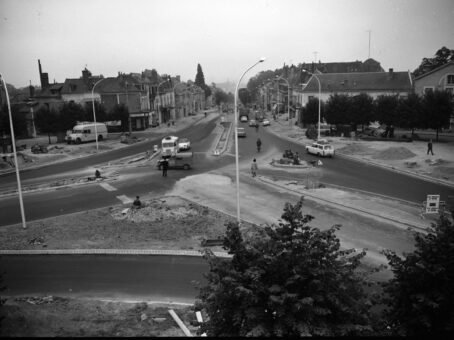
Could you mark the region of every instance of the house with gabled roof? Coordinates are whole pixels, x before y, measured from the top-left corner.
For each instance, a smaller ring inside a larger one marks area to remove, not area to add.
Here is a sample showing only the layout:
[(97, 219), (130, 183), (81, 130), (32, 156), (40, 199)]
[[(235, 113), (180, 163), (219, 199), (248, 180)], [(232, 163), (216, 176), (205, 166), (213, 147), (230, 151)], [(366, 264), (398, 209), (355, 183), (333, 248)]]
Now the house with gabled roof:
[(331, 95), (338, 94), (344, 94), (354, 96), (363, 93), (370, 95), (374, 99), (381, 95), (391, 95), (408, 96), (413, 90), (414, 85), (412, 76), (410, 72), (394, 72), (393, 69), (389, 69), (389, 72), (363, 72), (341, 73), (332, 73), (318, 74), (311, 76), (307, 84), (302, 91), (302, 106), (306, 105), (310, 98), (315, 97), (319, 98), (319, 83), (317, 77), (320, 82), (320, 100), (327, 101)]

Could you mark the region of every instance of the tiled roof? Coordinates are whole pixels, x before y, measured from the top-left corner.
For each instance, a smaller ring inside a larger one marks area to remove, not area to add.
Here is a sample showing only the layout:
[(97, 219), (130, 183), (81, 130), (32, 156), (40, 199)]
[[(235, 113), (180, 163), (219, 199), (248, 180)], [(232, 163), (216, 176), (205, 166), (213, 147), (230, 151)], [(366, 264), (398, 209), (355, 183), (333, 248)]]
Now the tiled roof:
[[(334, 92), (389, 91), (410, 91), (412, 88), (409, 72), (394, 72), (391, 74), (388, 72), (355, 72), (353, 73), (334, 73), (318, 74), (317, 76), (320, 81), (322, 92)], [(302, 92), (318, 92), (319, 88), (317, 80), (312, 77)]]
[(64, 94), (80, 94), (90, 92), (94, 83), (100, 79), (102, 79), (98, 77), (91, 77), (87, 80), (82, 78), (68, 79), (65, 80), (61, 93)]
[(454, 61), (451, 61), (447, 63), (432, 70), (421, 75), (417, 77), (415, 77), (415, 80), (418, 80), (422, 78), (440, 70), (446, 67), (454, 65)]

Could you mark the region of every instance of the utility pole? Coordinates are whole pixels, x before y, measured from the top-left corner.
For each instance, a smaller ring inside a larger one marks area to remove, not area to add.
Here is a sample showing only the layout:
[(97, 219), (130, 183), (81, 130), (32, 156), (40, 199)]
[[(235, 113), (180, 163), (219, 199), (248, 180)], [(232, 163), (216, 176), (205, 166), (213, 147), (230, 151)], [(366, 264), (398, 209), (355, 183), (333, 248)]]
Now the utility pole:
[(368, 56), (368, 60), (370, 57), (370, 48), (371, 34), (371, 30), (367, 30), (367, 31), (369, 34), (369, 43)]

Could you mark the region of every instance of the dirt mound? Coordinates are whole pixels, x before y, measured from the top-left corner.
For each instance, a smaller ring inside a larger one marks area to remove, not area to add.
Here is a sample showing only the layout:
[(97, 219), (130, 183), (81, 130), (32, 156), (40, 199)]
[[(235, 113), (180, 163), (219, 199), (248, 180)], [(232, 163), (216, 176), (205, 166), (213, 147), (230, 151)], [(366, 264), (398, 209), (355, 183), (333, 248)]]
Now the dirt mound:
[(398, 160), (411, 158), (416, 156), (416, 154), (404, 147), (390, 147), (388, 148), (380, 151), (375, 154), (372, 158), (376, 159), (389, 160)]
[(336, 150), (344, 154), (350, 155), (353, 154), (364, 154), (371, 153), (371, 151), (370, 147), (360, 144), (350, 144)]

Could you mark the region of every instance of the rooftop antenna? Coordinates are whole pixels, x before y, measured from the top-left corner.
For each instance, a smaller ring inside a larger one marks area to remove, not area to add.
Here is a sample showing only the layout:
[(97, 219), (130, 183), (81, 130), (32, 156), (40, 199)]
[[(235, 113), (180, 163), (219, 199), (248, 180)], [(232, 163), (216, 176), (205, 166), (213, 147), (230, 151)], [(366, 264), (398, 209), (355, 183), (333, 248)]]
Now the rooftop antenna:
[(317, 53), (319, 52), (315, 51), (313, 52), (314, 56), (314, 63), (318, 62), (317, 61), (316, 58), (317, 60)]
[(368, 55), (368, 59), (370, 59), (370, 48), (371, 34), (371, 30), (367, 30), (367, 31), (369, 34), (369, 44)]

